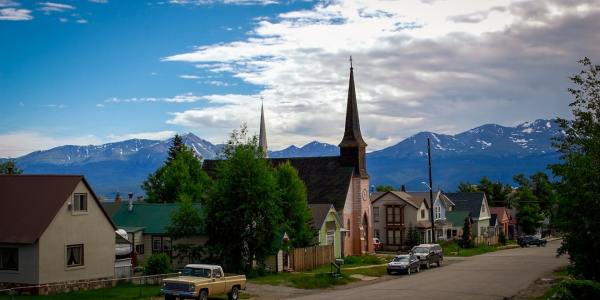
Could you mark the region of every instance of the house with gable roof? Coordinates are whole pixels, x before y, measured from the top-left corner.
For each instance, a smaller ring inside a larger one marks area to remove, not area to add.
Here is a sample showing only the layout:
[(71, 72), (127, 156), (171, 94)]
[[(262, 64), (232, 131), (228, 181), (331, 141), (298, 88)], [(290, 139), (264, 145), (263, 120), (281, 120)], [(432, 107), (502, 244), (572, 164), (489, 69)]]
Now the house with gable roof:
[(484, 192), (462, 192), (458, 193), (447, 193), (446, 196), (455, 204), (454, 211), (466, 212), (472, 221), (472, 237), (493, 235), (493, 231), (489, 231), (491, 217), (490, 208)]
[(96, 195), (84, 177), (80, 175), (0, 175), (0, 287), (31, 286), (40, 286), (27, 292), (44, 294), (72, 288), (89, 288), (112, 285), (111, 281), (99, 281), (103, 279), (112, 279), (115, 271), (115, 227), (110, 218), (103, 209)]

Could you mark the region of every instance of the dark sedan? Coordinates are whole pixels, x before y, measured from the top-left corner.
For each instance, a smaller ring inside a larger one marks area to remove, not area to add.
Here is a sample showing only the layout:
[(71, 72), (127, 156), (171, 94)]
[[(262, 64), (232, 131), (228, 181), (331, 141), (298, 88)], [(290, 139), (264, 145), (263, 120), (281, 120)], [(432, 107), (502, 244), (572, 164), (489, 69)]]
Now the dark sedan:
[(419, 259), (415, 256), (411, 254), (404, 255), (399, 255), (395, 256), (393, 260), (388, 264), (387, 269), (387, 274), (398, 273), (405, 273), (409, 275), (413, 272), (420, 272), (420, 264)]
[(531, 245), (535, 245), (539, 247), (542, 246), (546, 246), (547, 241), (544, 239), (540, 239), (534, 236), (523, 236), (519, 238), (518, 238), (517, 242), (519, 246), (523, 247), (527, 247)]

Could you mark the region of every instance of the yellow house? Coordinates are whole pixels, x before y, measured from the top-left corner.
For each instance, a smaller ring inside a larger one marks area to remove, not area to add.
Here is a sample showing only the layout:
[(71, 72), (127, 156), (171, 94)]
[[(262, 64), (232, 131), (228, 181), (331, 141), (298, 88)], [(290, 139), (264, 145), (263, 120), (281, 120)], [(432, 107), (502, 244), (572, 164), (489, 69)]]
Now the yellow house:
[(334, 206), (329, 204), (311, 204), (309, 206), (312, 212), (313, 218), (313, 226), (318, 232), (318, 239), (319, 245), (334, 245), (334, 253), (336, 258), (342, 258), (342, 223), (338, 216)]
[(0, 288), (6, 288), (24, 286), (42, 286), (26, 291), (43, 294), (61, 290), (86, 287), (92, 288), (112, 284), (96, 280), (113, 279), (115, 258), (115, 227), (101, 206), (95, 194), (83, 176), (71, 175), (0, 175)]

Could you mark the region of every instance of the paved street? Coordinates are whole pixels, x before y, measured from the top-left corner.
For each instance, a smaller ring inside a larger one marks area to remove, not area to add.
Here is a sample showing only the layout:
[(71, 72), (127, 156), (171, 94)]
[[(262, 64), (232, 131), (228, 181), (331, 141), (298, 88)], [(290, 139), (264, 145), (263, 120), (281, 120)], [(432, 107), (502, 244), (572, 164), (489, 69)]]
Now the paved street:
[(556, 258), (556, 251), (561, 241), (552, 241), (545, 247), (535, 247), (506, 250), (477, 256), (436, 269), (426, 270), (410, 276), (399, 276), (394, 279), (348, 289), (337, 289), (317, 294), (313, 294), (293, 299), (401, 299), (501, 299), (514, 295), (519, 291), (526, 288), (537, 279), (547, 273), (568, 263), (565, 257)]

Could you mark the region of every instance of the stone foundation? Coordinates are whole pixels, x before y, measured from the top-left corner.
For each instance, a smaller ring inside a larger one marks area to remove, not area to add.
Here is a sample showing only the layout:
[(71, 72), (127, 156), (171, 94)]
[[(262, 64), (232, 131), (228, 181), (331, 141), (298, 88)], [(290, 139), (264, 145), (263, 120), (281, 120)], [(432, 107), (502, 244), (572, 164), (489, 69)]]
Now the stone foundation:
[(104, 277), (106, 278), (101, 278), (85, 280), (70, 281), (58, 283), (51, 283), (38, 285), (15, 283), (0, 283), (0, 289), (5, 289), (14, 288), (14, 294), (31, 295), (46, 295), (70, 292), (96, 289), (114, 287), (116, 282), (112, 277)]

